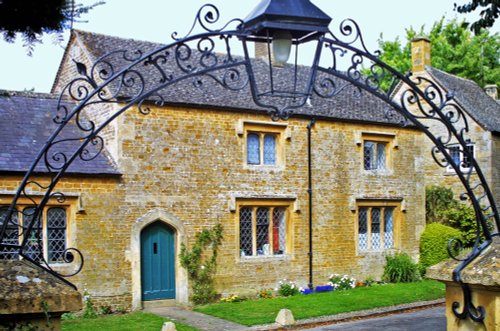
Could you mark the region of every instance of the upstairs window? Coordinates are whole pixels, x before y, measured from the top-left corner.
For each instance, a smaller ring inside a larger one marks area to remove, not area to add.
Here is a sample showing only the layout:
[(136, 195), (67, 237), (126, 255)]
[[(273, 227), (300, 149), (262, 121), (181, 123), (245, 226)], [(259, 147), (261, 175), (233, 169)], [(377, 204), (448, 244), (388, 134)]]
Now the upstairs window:
[(382, 171), (391, 169), (391, 148), (394, 144), (395, 136), (391, 134), (375, 133), (362, 133), (362, 157), (363, 169), (367, 171)]
[(243, 122), (241, 131), (240, 131), (244, 138), (245, 149), (244, 150), (244, 160), (246, 166), (253, 167), (278, 167), (283, 166), (284, 154), (284, 135), (287, 125), (261, 122)]
[(364, 170), (381, 170), (386, 169), (386, 143), (384, 142), (368, 141), (364, 141)]
[[(472, 163), (472, 158), (475, 157), (475, 151), (474, 144), (470, 143), (471, 144), (467, 144), (465, 148), (466, 152), (463, 152), (461, 145), (454, 145), (449, 147), (448, 150), (454, 164), (458, 166), (462, 172), (466, 172), (470, 171), (473, 166)], [(454, 168), (451, 165), (447, 167), (447, 172), (455, 172)]]
[(268, 206), (246, 205), (239, 208), (239, 253), (240, 257), (264, 256), (279, 256), (287, 253), (287, 242), (290, 240), (287, 237), (287, 206)]
[(247, 135), (247, 164), (252, 165), (276, 165), (277, 157), (277, 152), (276, 148), (277, 140), (277, 135), (272, 133), (267, 133), (249, 132)]

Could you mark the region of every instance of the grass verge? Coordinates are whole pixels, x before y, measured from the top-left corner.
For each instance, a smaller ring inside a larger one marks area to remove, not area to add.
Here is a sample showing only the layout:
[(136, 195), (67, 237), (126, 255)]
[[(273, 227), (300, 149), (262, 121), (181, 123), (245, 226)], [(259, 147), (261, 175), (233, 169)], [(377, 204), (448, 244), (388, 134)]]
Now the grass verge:
[(433, 300), (443, 298), (445, 293), (444, 284), (430, 280), (425, 280), (420, 282), (377, 285), (370, 287), (365, 287), (344, 291), (311, 294), (288, 297), (279, 297), (271, 299), (251, 300), (232, 303), (219, 303), (195, 307), (195, 311), (218, 317), (248, 326), (255, 325), (273, 323), (280, 309), (286, 308), (291, 310), (296, 320), (321, 316), (332, 315), (348, 312), (421, 301)]
[[(161, 330), (163, 323), (170, 320), (150, 313), (138, 312), (120, 315), (105, 315), (90, 319), (77, 318), (72, 320), (68, 320), (62, 321), (62, 331), (94, 331), (98, 330), (123, 331)], [(197, 329), (175, 322), (177, 331), (197, 331)]]

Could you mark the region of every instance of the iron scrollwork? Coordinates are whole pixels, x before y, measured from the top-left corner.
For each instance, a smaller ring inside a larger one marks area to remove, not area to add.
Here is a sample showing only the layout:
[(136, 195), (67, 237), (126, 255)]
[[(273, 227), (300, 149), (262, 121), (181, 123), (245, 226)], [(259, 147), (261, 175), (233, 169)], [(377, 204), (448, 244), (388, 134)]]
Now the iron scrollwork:
[[(233, 55), (231, 44), (245, 39), (238, 27), (229, 30), (230, 25), (242, 24), (242, 19), (233, 19), (219, 29), (210, 28), (219, 21), (219, 11), (214, 5), (204, 5), (198, 12), (190, 31), (182, 38), (175, 31), (171, 36), (174, 42), (156, 49), (135, 50), (119, 49), (103, 55), (88, 68), (86, 63), (76, 62), (76, 69), (80, 76), (69, 82), (62, 90), (54, 120), (58, 127), (40, 152), (22, 181), (4, 217), (0, 231), (0, 247), (42, 266), (56, 275), (63, 276), (52, 269), (43, 256), (37, 261), (25, 253), (30, 238), (34, 237), (40, 245), (41, 238), (35, 222), (23, 226), (16, 236), (24, 238), (21, 243), (12, 238), (14, 229), (19, 227), (16, 207), (20, 198), (29, 200), (34, 209), (33, 219), (38, 219), (49, 200), (55, 198), (64, 199), (64, 194), (55, 191), (58, 183), (75, 159), (85, 162), (93, 161), (104, 150), (104, 140), (100, 133), (117, 117), (136, 104), (139, 113), (146, 115), (151, 112), (151, 105), (162, 106), (167, 102), (169, 88), (181, 82), (189, 81), (197, 88), (204, 88), (204, 79), (209, 79), (221, 88), (232, 91), (241, 91), (250, 86), (254, 103), (268, 110), (274, 119), (288, 118), (295, 110), (316, 99), (326, 99), (336, 97), (350, 86), (355, 86), (359, 97), (364, 91), (384, 101), (390, 106), (385, 115), (389, 118), (401, 115), (401, 125), (412, 125), (424, 132), (433, 143), (432, 156), (439, 166), (453, 168), (465, 189), (464, 197), (468, 198), (475, 210), (478, 224), (477, 239), (471, 253), (462, 260), (453, 277), (464, 289), (463, 312), (458, 311), (460, 304), (454, 302), (453, 309), (457, 317), (464, 318), (468, 316), (477, 321), (484, 320), (484, 308), (473, 306), (469, 288), (461, 280), (460, 273), (469, 264), (490, 244), (493, 236), (498, 236), (500, 221), (491, 191), (476, 159), (466, 148), (469, 127), (466, 116), (454, 101), (454, 95), (444, 93), (434, 82), (424, 77), (402, 74), (380, 60), (380, 52), (371, 52), (367, 49), (358, 25), (352, 20), (345, 20), (340, 24), (338, 33), (331, 32), (319, 39), (305, 95), (273, 95), (275, 103), (262, 101), (268, 96), (254, 93), (255, 86), (251, 60), (245, 47), (246, 57)], [(453, 160), (449, 148), (456, 144), (461, 146), (460, 152), (471, 162), (467, 172)], [(64, 262), (80, 262), (73, 275), (83, 267), (83, 256), (77, 249), (69, 248), (64, 252)], [(47, 184), (37, 181), (33, 175), (42, 168), (51, 177)], [(96, 122), (90, 115), (96, 107), (105, 107), (100, 122)], [(325, 67), (318, 62), (321, 55), (330, 57), (330, 65)], [(35, 192), (44, 192), (42, 198), (37, 199), (31, 194)], [(67, 97), (78, 103), (73, 107), (66, 102)], [(383, 81), (390, 81), (387, 89), (383, 88)], [(216, 52), (218, 43), (225, 52)], [(192, 34), (197, 28), (201, 28), (202, 33)], [(292, 100), (280, 105), (282, 99)], [(106, 107), (116, 103), (118, 107)], [(397, 97), (396, 88), (401, 92)]]

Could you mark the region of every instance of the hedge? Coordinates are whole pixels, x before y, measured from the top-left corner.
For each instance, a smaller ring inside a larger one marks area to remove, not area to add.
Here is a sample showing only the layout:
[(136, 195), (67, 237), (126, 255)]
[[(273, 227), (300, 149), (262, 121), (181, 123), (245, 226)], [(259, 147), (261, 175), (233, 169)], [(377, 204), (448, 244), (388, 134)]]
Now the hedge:
[(452, 239), (461, 239), (462, 235), (460, 231), (451, 227), (437, 223), (433, 223), (427, 225), (425, 230), (422, 235), (420, 241), (420, 266), (424, 271), (429, 267), (449, 258), (447, 247), (448, 242)]

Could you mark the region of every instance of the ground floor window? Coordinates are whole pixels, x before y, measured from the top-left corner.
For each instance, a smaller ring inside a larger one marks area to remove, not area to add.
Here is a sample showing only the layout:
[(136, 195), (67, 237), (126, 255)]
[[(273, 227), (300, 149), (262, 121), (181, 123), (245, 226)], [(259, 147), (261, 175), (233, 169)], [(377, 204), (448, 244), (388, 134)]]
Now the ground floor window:
[[(67, 210), (63, 207), (45, 207), (38, 219), (34, 218), (35, 208), (31, 207), (18, 207), (11, 217), (12, 221), (8, 223), (7, 227), (5, 243), (12, 244), (21, 244), (27, 234), (23, 233), (27, 227), (34, 222), (31, 234), (24, 249), (24, 253), (33, 260), (39, 261), (43, 258), (50, 263), (60, 263), (64, 262), (63, 255), (67, 245)], [(17, 251), (12, 248), (5, 248), (0, 251), (0, 259), (15, 259), (19, 258)], [(0, 209), (0, 228), (6, 220), (8, 213), (8, 207), (3, 205)]]
[(253, 205), (243, 204), (239, 206), (238, 218), (239, 228), (239, 254), (241, 257), (260, 256), (270, 256), (283, 255), (287, 253), (287, 247), (289, 240), (287, 233), (288, 229), (288, 205)]
[(383, 205), (363, 205), (358, 206), (357, 213), (358, 243), (358, 249), (360, 252), (371, 251), (381, 251), (394, 248), (396, 235), (395, 230), (396, 216), (397, 206)]

